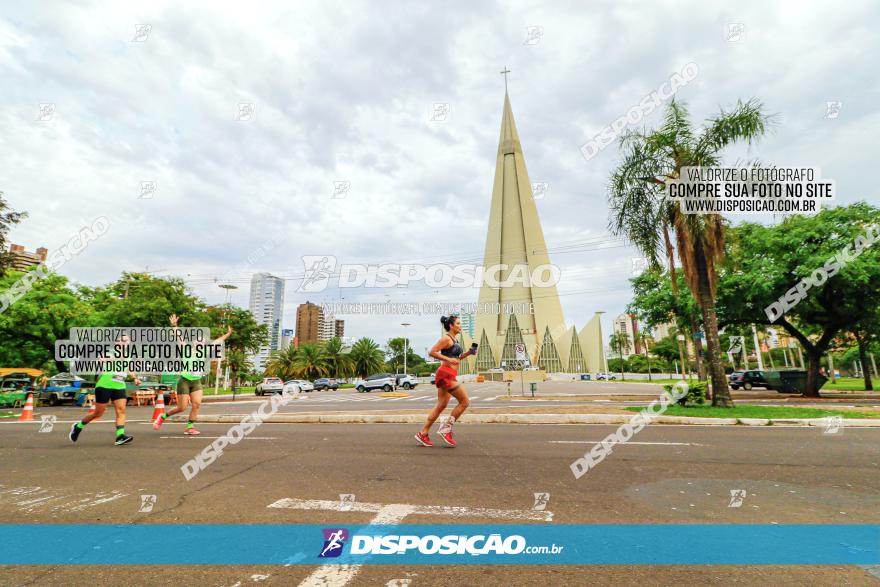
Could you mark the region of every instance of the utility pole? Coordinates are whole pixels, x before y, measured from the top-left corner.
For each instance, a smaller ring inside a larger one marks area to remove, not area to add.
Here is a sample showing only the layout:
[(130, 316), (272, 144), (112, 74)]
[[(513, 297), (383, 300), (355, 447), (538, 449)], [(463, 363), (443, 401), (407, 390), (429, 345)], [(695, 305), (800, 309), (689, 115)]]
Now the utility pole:
[(829, 365), (829, 376), (832, 384), (836, 383), (834, 375), (834, 371), (833, 356), (829, 350), (827, 354)]
[(878, 372), (877, 367), (873, 353), (869, 353), (869, 357), (870, 357), (873, 369), (875, 379), (876, 378), (878, 377)]

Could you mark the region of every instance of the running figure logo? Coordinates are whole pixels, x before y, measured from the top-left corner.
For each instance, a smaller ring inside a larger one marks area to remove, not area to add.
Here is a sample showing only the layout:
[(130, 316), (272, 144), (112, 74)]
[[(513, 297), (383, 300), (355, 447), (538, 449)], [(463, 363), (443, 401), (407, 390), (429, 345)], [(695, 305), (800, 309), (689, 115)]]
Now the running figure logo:
[(730, 501), (728, 507), (738, 508), (742, 506), (744, 499), (746, 496), (746, 491), (741, 489), (730, 489)]
[(540, 493), (534, 493), (535, 501), (533, 508), (533, 510), (544, 511), (549, 502), (550, 494), (545, 492)]
[(297, 292), (317, 292), (324, 291), (328, 284), (330, 278), (336, 267), (336, 256), (323, 256), (307, 255), (302, 257), (304, 268), (304, 276), (300, 286)]
[(342, 553), (344, 545), (349, 536), (348, 530), (343, 528), (326, 528), (322, 530), (324, 537), (323, 549), (318, 556), (321, 558), (339, 557)]

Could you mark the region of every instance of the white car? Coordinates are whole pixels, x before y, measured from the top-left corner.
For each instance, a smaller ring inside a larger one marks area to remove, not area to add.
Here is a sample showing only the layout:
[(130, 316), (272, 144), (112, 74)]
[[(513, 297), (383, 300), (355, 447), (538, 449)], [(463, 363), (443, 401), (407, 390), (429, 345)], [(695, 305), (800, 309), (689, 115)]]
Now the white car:
[(355, 388), (360, 393), (369, 392), (374, 389), (380, 389), (386, 392), (389, 392), (393, 390), (396, 382), (396, 376), (389, 373), (381, 373), (370, 376), (365, 379), (361, 379), (355, 382)]
[(309, 381), (305, 380), (291, 380), (291, 383), (296, 383), (300, 387), (301, 391), (305, 392), (309, 392), (314, 391), (315, 388), (313, 383)]
[(609, 372), (597, 372), (594, 380), (616, 380), (616, 374)]
[(271, 394), (282, 393), (283, 387), (283, 382), (280, 378), (270, 377), (266, 377), (255, 387), (255, 395), (260, 396)]
[(296, 394), (301, 393), (302, 389), (297, 380), (291, 380), (284, 383), (283, 388), (283, 394)]

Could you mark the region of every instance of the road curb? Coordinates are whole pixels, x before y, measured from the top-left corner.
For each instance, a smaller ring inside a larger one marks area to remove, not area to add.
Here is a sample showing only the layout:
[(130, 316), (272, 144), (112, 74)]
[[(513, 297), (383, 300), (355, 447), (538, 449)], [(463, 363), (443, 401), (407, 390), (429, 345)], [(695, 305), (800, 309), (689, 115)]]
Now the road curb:
[[(629, 421), (635, 416), (608, 414), (467, 414), (461, 423), (486, 424), (603, 424), (618, 425)], [(422, 424), (425, 418), (423, 414), (301, 414), (275, 414), (265, 421), (270, 423), (313, 424), (329, 423), (348, 424)], [(801, 419), (707, 418), (672, 416), (659, 416), (651, 421), (655, 424), (720, 426), (744, 425), (749, 426), (827, 426), (827, 419)], [(240, 422), (247, 414), (211, 414), (199, 416), (198, 421), (202, 423), (224, 423), (235, 424)], [(843, 427), (880, 427), (880, 419), (848, 419), (843, 421)]]

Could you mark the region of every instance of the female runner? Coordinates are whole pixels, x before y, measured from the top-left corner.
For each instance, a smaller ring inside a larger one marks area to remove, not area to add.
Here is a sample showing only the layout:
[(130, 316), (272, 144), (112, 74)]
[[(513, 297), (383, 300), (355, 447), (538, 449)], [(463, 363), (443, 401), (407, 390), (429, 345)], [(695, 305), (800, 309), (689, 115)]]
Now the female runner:
[(452, 413), (441, 425), (438, 431), (441, 437), (448, 445), (455, 447), (456, 443), (453, 437), (452, 426), (461, 416), (469, 405), (469, 400), (466, 390), (456, 379), (458, 372), (457, 368), (461, 360), (476, 354), (478, 346), (475, 342), (468, 351), (463, 353), (462, 348), (455, 338), (461, 331), (461, 327), (459, 317), (455, 315), (441, 317), (441, 322), (447, 332), (432, 348), (429, 355), (441, 361), (442, 365), (436, 372), (436, 384), (438, 391), (438, 402), (428, 415), (426, 422), (422, 430), (415, 435), (416, 440), (423, 446), (434, 446), (429, 437), (430, 428), (447, 406), (451, 397), (455, 397), (458, 402)]

